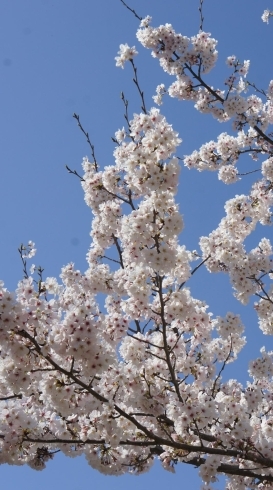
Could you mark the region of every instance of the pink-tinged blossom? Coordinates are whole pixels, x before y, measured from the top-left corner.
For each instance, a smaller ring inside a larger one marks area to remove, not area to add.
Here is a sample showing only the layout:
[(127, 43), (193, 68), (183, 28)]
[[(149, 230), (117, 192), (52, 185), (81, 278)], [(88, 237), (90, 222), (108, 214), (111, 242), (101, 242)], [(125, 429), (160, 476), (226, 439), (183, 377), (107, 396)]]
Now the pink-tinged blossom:
[(121, 44), (120, 46), (120, 50), (118, 51), (118, 55), (119, 56), (115, 57), (116, 62), (116, 66), (123, 68), (126, 61), (131, 60), (135, 57), (138, 53), (135, 48), (135, 46), (131, 47), (126, 43), (127, 44)]

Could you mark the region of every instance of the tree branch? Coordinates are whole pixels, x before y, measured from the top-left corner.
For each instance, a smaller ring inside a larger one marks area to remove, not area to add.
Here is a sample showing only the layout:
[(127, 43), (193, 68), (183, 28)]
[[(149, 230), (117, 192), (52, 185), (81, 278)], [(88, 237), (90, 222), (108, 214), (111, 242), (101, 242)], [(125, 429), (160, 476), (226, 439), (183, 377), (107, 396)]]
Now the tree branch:
[(124, 1), (125, 0), (120, 0), (125, 7), (134, 14), (134, 15), (137, 19), (141, 21), (142, 20), (144, 19), (138, 15), (135, 10), (134, 10), (127, 5)]
[[(94, 145), (91, 143), (88, 132), (85, 131), (80, 121), (80, 116), (75, 113), (74, 112), (73, 116), (77, 121), (79, 127), (83, 133), (86, 137), (88, 143), (91, 149), (91, 152), (93, 159), (96, 171), (98, 171), (98, 166), (97, 161), (95, 155)], [(72, 173), (74, 173), (73, 171)]]

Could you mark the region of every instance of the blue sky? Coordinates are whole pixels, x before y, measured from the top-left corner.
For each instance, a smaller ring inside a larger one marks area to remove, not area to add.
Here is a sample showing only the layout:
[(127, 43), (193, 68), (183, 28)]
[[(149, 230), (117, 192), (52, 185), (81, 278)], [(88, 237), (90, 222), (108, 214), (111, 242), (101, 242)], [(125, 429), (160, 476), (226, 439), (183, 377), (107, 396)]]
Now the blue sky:
[[(129, 113), (140, 112), (140, 102), (133, 83), (129, 64), (123, 71), (115, 67), (114, 58), (121, 43), (136, 45), (139, 55), (136, 59), (140, 84), (145, 93), (146, 107), (154, 106), (151, 96), (159, 83), (171, 84), (173, 80), (164, 74), (148, 51), (139, 46), (135, 36), (139, 21), (116, 0), (2, 0), (0, 7), (0, 105), (1, 131), (0, 160), (1, 164), (0, 197), (1, 206), (0, 223), (2, 238), (0, 242), (0, 277), (10, 290), (14, 290), (23, 273), (17, 247), (31, 239), (37, 244), (38, 252), (33, 262), (45, 269), (45, 276), (58, 276), (62, 266), (72, 261), (83, 271), (88, 267), (85, 258), (90, 242), (91, 213), (84, 202), (79, 180), (65, 171), (65, 164), (81, 173), (81, 159), (91, 153), (71, 114), (80, 114), (82, 124), (88, 130), (101, 168), (112, 163), (114, 145), (110, 137), (124, 125), (121, 90), (129, 100)], [(230, 74), (224, 60), (229, 55), (235, 54), (241, 59), (251, 59), (249, 80), (266, 89), (269, 80), (273, 78), (273, 68), (271, 60), (272, 28), (264, 24), (260, 18), (265, 7), (273, 9), (273, 1), (238, 0), (204, 0), (204, 30), (209, 31), (218, 40), (219, 60), (216, 68), (206, 79), (216, 87)], [(59, 455), (43, 472), (37, 473), (27, 468), (18, 468), (5, 465), (0, 468), (1, 482), (5, 481), (5, 490), (61, 489), (80, 490), (92, 487), (100, 490), (107, 486), (112, 489), (139, 488), (146, 490), (153, 484), (160, 490), (169, 485), (175, 490), (183, 486), (194, 490), (199, 488), (199, 480), (193, 468), (179, 467), (175, 476), (160, 469), (158, 465), (148, 474), (138, 477), (105, 477), (90, 468), (83, 459), (69, 460)], [(254, 177), (248, 176), (234, 186), (226, 186), (217, 180), (216, 174), (199, 173), (182, 169), (178, 199), (185, 222), (185, 229), (181, 235), (181, 241), (190, 249), (197, 249), (199, 236), (207, 234), (216, 227), (224, 212), (223, 205), (228, 198), (248, 191)], [(233, 297), (227, 276), (211, 275), (201, 269), (192, 279), (190, 286), (195, 296), (208, 302), (211, 311), (216, 315), (223, 315), (230, 310), (241, 314), (246, 327), (248, 342), (238, 363), (230, 366), (226, 376), (247, 380), (248, 359), (259, 355), (260, 346), (273, 347), (272, 339), (261, 335), (251, 305), (244, 309)], [(188, 154), (223, 131), (232, 132), (230, 124), (220, 125), (209, 116), (200, 115), (190, 103), (167, 99), (161, 110), (183, 139), (178, 155)], [(128, 0), (141, 16), (149, 15), (153, 16), (153, 25), (172, 23), (176, 30), (187, 36), (195, 35), (199, 28), (198, 0)], [(270, 236), (269, 231), (260, 227), (255, 237), (247, 244), (252, 247), (263, 236)], [(242, 164), (242, 172), (256, 168), (247, 158)]]

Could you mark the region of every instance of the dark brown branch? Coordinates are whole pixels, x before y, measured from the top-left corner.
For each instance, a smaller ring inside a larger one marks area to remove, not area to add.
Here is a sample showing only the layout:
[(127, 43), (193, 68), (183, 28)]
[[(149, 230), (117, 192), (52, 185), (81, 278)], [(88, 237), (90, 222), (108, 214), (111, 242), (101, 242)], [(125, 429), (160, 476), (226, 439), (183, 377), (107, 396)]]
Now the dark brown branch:
[(76, 175), (79, 179), (80, 178), (81, 181), (85, 181), (85, 179), (79, 175), (77, 171), (76, 170), (72, 171), (68, 166), (69, 165), (65, 165), (66, 168), (69, 173), (72, 174)]
[(21, 399), (22, 399), (22, 394), (17, 394), (19, 395), (13, 394), (15, 395), (12, 395), (4, 397), (0, 397), (0, 401), (5, 401), (16, 398)]
[(244, 173), (239, 173), (236, 175), (240, 176), (243, 176), (248, 175), (259, 171), (262, 169), (258, 169)]
[(141, 89), (139, 85), (137, 74), (137, 69), (134, 63), (133, 59), (130, 59), (130, 61), (132, 65), (134, 72), (134, 76), (133, 81), (135, 84), (137, 88), (141, 98), (142, 104), (141, 108), (144, 113), (147, 114), (146, 105), (145, 107), (144, 93)]
[(228, 354), (225, 360), (224, 361), (222, 366), (216, 378), (215, 379), (212, 389), (212, 396), (214, 399), (215, 395), (215, 391), (217, 383), (218, 379), (219, 380), (222, 373), (225, 368), (227, 363), (231, 356), (232, 352), (232, 336), (231, 338), (230, 349)]
[[(191, 271), (191, 276), (206, 262), (211, 258), (211, 255), (210, 255), (199, 264)], [(184, 286), (187, 281), (182, 282), (178, 289), (179, 290)]]
[(90, 140), (88, 132), (85, 131), (80, 121), (79, 115), (78, 115), (75, 113), (74, 112), (73, 116), (77, 121), (79, 127), (83, 133), (86, 137), (88, 143), (91, 149), (91, 152), (93, 159), (96, 171), (98, 171), (98, 166), (97, 161), (95, 155), (94, 144), (93, 146)]
[[(220, 464), (217, 469), (217, 472), (227, 474), (253, 478), (265, 482), (273, 482), (273, 476), (267, 475), (262, 475), (250, 469), (242, 469), (238, 465), (224, 464)], [(22, 442), (27, 442), (47, 444), (59, 444), (78, 445), (82, 446), (86, 444), (96, 446), (100, 446), (106, 443), (105, 439), (99, 440), (87, 439), (85, 442), (80, 439), (47, 439), (41, 438), (25, 437)], [(155, 450), (151, 449), (155, 454), (159, 455), (164, 452), (164, 451), (159, 443), (154, 441), (141, 441), (121, 440), (119, 445), (137, 447), (154, 447)], [(174, 443), (174, 441), (168, 441), (168, 445), (171, 446), (175, 445), (184, 446), (184, 448), (179, 447), (180, 450), (191, 452), (197, 452), (215, 454), (221, 454), (226, 451), (218, 449), (211, 451), (211, 448), (206, 448), (203, 446), (186, 445), (178, 443)], [(247, 457), (244, 459), (258, 463), (259, 458), (259, 464), (266, 467), (272, 467), (273, 461), (262, 457), (252, 459)], [(184, 461), (185, 464), (189, 464), (198, 467), (205, 463), (206, 459), (201, 457), (196, 457), (188, 461)], [(240, 451), (229, 451), (229, 456), (240, 457)], [(0, 435), (0, 439), (4, 439), (4, 435)], [(209, 440), (204, 437), (203, 437), (204, 440)], [(167, 441), (163, 440), (166, 445)]]
[(200, 15), (200, 23), (199, 30), (202, 31), (203, 29), (204, 16), (203, 15), (203, 1), (205, 0), (200, 0), (199, 10), (198, 8)]
[(123, 259), (122, 254), (122, 250), (120, 245), (118, 241), (118, 238), (113, 234), (112, 233), (112, 237), (118, 253), (120, 261), (119, 259), (119, 261), (122, 268), (124, 269)]
[[(241, 469), (238, 465), (220, 464), (217, 470), (218, 473), (222, 473), (230, 475), (246, 477), (249, 477), (259, 481), (260, 482), (273, 482), (273, 476), (267, 475), (262, 475), (253, 471), (249, 469)], [(189, 461), (185, 461), (186, 464), (195, 465), (193, 466), (198, 467), (205, 463), (205, 458), (200, 458), (196, 457)]]
[(252, 89), (253, 87), (255, 91), (266, 97), (267, 97), (267, 95), (265, 91), (265, 90), (257, 88), (257, 86), (255, 84), (248, 81), (247, 82), (246, 81), (247, 85), (252, 87)]
[(219, 440), (215, 437), (207, 434), (201, 433), (203, 432), (198, 431), (198, 434), (196, 430), (193, 430), (193, 432), (197, 435), (203, 440), (210, 442), (219, 442)]
[(198, 80), (203, 87), (207, 89), (210, 94), (217, 100), (223, 104), (225, 100), (225, 99), (220, 96), (217, 92), (208, 85), (206, 83), (201, 77), (200, 75), (196, 74), (189, 64), (187, 63), (185, 63), (185, 67), (189, 70), (193, 77), (194, 78)]
[(120, 0), (125, 7), (134, 14), (134, 15), (137, 19), (141, 21), (143, 18), (138, 15), (135, 11), (136, 10), (134, 10), (127, 5), (123, 0)]
[(101, 258), (103, 258), (113, 262), (117, 263), (121, 265), (120, 261), (118, 260), (116, 260), (104, 255), (105, 256), (101, 256)]
[[(95, 440), (97, 439), (89, 439), (85, 440), (77, 439), (57, 439), (52, 438), (52, 439), (35, 438), (26, 436), (23, 440), (23, 442), (41, 443), (54, 444), (58, 444), (81, 445), (96, 445), (100, 446), (106, 443), (106, 439)], [(118, 442), (120, 445), (129, 446), (144, 447), (155, 446), (155, 441), (144, 441), (146, 440), (140, 441), (122, 440)], [(0, 435), (0, 439), (4, 439), (5, 435)], [(133, 415), (139, 415), (138, 413)], [(163, 452), (163, 449), (160, 450)]]
[(26, 257), (25, 259), (24, 254), (27, 250), (27, 247), (22, 244), (21, 244), (19, 248), (18, 247), (18, 251), (20, 255), (23, 266), (24, 279), (27, 279), (29, 277), (26, 266), (27, 262)]
[(124, 198), (108, 190), (105, 186), (101, 185), (100, 184), (100, 189), (105, 191), (110, 195), (117, 199), (119, 199), (125, 203), (129, 205), (131, 205), (131, 201)]
[(266, 301), (268, 301), (273, 304), (273, 301), (268, 294), (264, 288), (263, 284), (261, 280), (262, 279), (257, 279), (256, 277), (246, 276), (246, 278), (251, 280), (255, 282), (260, 288), (265, 296), (266, 297), (261, 296), (259, 293), (255, 293), (255, 295)]
[[(227, 457), (239, 458), (243, 460), (255, 463), (261, 465), (262, 467), (273, 468), (273, 460), (262, 456), (258, 456), (252, 452), (247, 452), (243, 455), (242, 450), (215, 448), (203, 446), (199, 446), (192, 444), (186, 444), (165, 439), (152, 434), (152, 439), (148, 440), (133, 441), (129, 440), (119, 442), (120, 445), (125, 445), (141, 447), (157, 446), (163, 453), (163, 449), (159, 446), (168, 446), (179, 451), (186, 451), (190, 454), (191, 453), (212, 454)], [(23, 441), (28, 442), (48, 444), (77, 444), (82, 445), (87, 444), (100, 445), (105, 443), (105, 440), (95, 440), (87, 439), (85, 442), (80, 439), (53, 439), (25, 437), (24, 436)], [(217, 471), (236, 475), (247, 476), (246, 472), (252, 471), (248, 469), (244, 470), (235, 465), (222, 464), (218, 467)], [(205, 458), (193, 458), (195, 459), (184, 463), (192, 464), (199, 466), (205, 462)], [(126, 418), (132, 419), (132, 424), (142, 427), (135, 419), (128, 414), (126, 414)], [(264, 480), (273, 481), (273, 476), (264, 476)], [(256, 478), (263, 478), (262, 475), (256, 474), (256, 476), (250, 475)], [(0, 438), (4, 439), (4, 435), (0, 435)], [(205, 436), (201, 438), (205, 440)], [(239, 471), (243, 473), (238, 473)]]
[(193, 275), (203, 264), (211, 258), (211, 255), (210, 255), (206, 258), (192, 270), (191, 275)]
[(138, 338), (133, 335), (128, 334), (129, 337), (133, 338), (137, 341), (142, 342), (146, 344), (148, 344), (148, 346), (150, 346), (154, 347), (158, 349), (164, 349), (164, 347), (162, 346), (158, 346), (150, 342), (150, 341), (139, 338)]
[(269, 145), (273, 145), (273, 140), (268, 136), (256, 125), (254, 126), (253, 127), (260, 136), (269, 143), (271, 144)]
[[(35, 348), (36, 352), (50, 364), (63, 374), (69, 379), (71, 379), (88, 393), (89, 393), (102, 403), (109, 403), (109, 400), (95, 391), (91, 386), (85, 383), (78, 377), (74, 374), (58, 365), (51, 357), (50, 355), (44, 355), (40, 346), (34, 337), (33, 337), (25, 330), (21, 330), (16, 333), (23, 338), (28, 339), (32, 343)], [(153, 433), (127, 413), (115, 404), (114, 407), (117, 413), (118, 413), (128, 420), (134, 425), (149, 438), (152, 440), (155, 437)]]
[(165, 306), (163, 297), (162, 284), (162, 278), (163, 277), (159, 276), (158, 277), (159, 299), (161, 308), (160, 313), (162, 325), (163, 335), (163, 341), (164, 349), (166, 357), (166, 363), (167, 363), (171, 378), (173, 384), (179, 401), (183, 404), (183, 400), (181, 396), (179, 388), (179, 384), (178, 384), (173, 366), (170, 358), (170, 354), (169, 347), (167, 341), (167, 325), (165, 319), (165, 311), (164, 313)]
[(121, 99), (125, 107), (125, 112), (124, 117), (126, 121), (128, 128), (129, 132), (129, 136), (134, 142), (134, 138), (130, 135), (130, 124), (128, 112), (128, 106), (129, 102), (128, 101), (125, 97), (124, 93), (122, 91), (121, 93)]
[[(203, 87), (207, 89), (210, 94), (217, 100), (223, 104), (224, 100), (217, 92), (204, 82), (200, 75), (196, 74), (189, 64), (185, 62), (185, 67), (189, 70), (193, 77), (194, 78), (198, 80)], [(271, 145), (273, 145), (273, 140), (268, 136), (256, 125), (253, 127), (260, 136)]]
[(23, 338), (27, 339), (31, 342), (35, 348), (36, 352), (58, 371), (60, 372), (69, 378), (71, 378), (75, 383), (80, 385), (85, 390), (89, 393), (93, 395), (96, 399), (104, 403), (108, 403), (108, 400), (104, 397), (91, 388), (85, 383), (83, 382), (77, 377), (74, 374), (58, 365), (51, 357), (49, 354), (45, 355), (43, 354), (42, 349), (34, 337), (29, 334), (26, 330), (21, 330), (16, 333)]
[(133, 202), (132, 197), (132, 193), (131, 189), (129, 189), (128, 194), (128, 202), (132, 209), (134, 210), (136, 209)]
[(135, 324), (137, 329), (137, 332), (141, 332), (140, 322), (137, 320), (135, 320)]

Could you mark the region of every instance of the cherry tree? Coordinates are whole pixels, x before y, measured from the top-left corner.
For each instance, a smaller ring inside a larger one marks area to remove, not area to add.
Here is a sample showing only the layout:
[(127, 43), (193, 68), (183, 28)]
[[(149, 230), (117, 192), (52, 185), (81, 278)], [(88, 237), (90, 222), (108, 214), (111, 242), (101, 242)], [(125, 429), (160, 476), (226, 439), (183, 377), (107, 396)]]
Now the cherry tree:
[[(0, 342), (1, 346), (0, 379), (0, 463), (26, 464), (39, 471), (59, 451), (70, 457), (84, 455), (91, 466), (106, 474), (140, 473), (148, 471), (157, 457), (166, 470), (174, 472), (176, 463), (194, 465), (204, 483), (203, 488), (209, 490), (219, 474), (225, 474), (227, 490), (273, 488), (273, 353), (262, 347), (260, 357), (249, 362), (250, 380), (243, 385), (234, 379), (223, 381), (223, 373), (227, 365), (236, 361), (247, 339), (247, 332), (238, 314), (228, 311), (224, 317), (214, 317), (208, 310), (208, 304), (190, 294), (189, 280), (202, 267), (213, 273), (221, 272), (228, 275), (237, 300), (245, 306), (251, 297), (256, 296), (255, 311), (259, 327), (265, 335), (273, 335), (272, 247), (269, 238), (262, 239), (248, 252), (244, 242), (260, 223), (265, 227), (271, 224), (273, 193), (273, 142), (270, 126), (273, 122), (273, 79), (263, 91), (247, 80), (249, 61), (241, 61), (233, 54), (226, 59), (230, 73), (220, 89), (212, 87), (205, 78), (217, 62), (216, 40), (203, 30), (203, 0), (200, 1), (200, 31), (191, 38), (175, 32), (170, 24), (154, 27), (150, 16), (143, 18), (125, 2), (120, 1), (140, 22), (136, 38), (152, 55), (171, 78), (170, 86), (158, 85), (154, 99), (156, 107), (148, 108), (139, 82), (135, 59), (137, 48), (121, 44), (115, 61), (118, 67), (131, 66), (141, 102), (141, 112), (130, 117), (127, 100), (122, 93), (126, 125), (115, 133), (114, 165), (100, 168), (95, 156), (94, 148), (76, 113), (74, 117), (91, 146), (93, 159), (83, 158), (83, 176), (67, 167), (68, 171), (80, 177), (86, 204), (93, 210), (92, 241), (87, 257), (89, 269), (83, 274), (70, 263), (61, 270), (61, 283), (54, 277), (43, 278), (42, 268), (27, 265), (36, 252), (32, 241), (19, 248), (25, 274), (14, 294), (0, 284)], [(181, 164), (195, 171), (217, 171), (219, 180), (231, 185), (240, 178), (240, 157), (246, 153), (262, 167), (248, 194), (237, 195), (226, 202), (224, 215), (217, 228), (207, 236), (200, 237), (199, 250), (188, 250), (183, 244), (183, 219), (175, 200)], [(175, 156), (182, 139), (159, 109), (166, 96), (193, 103), (198, 111), (221, 122), (232, 121), (234, 133), (221, 132), (216, 141), (209, 141), (182, 160)], [(261, 16), (267, 23), (273, 13), (267, 10)]]

